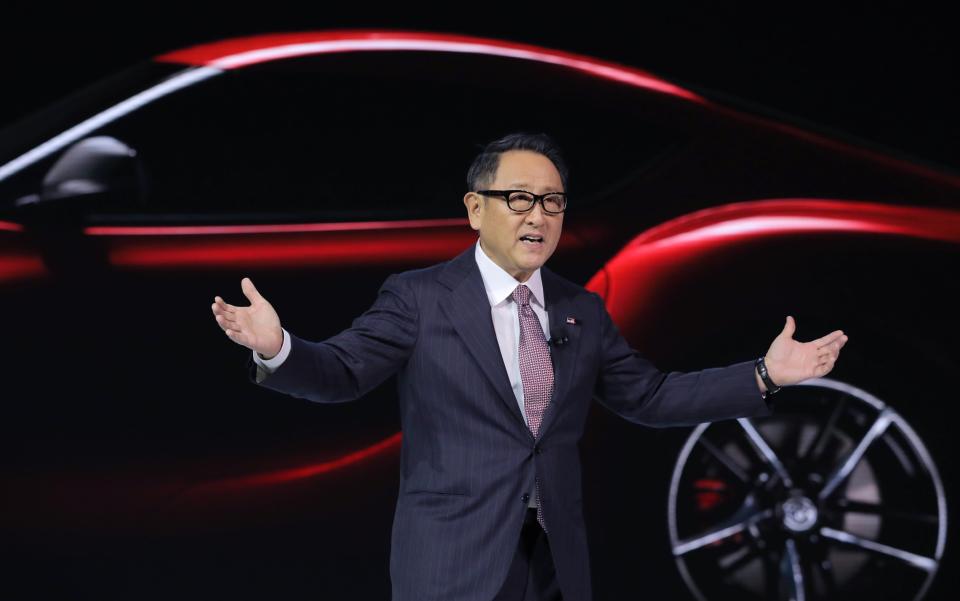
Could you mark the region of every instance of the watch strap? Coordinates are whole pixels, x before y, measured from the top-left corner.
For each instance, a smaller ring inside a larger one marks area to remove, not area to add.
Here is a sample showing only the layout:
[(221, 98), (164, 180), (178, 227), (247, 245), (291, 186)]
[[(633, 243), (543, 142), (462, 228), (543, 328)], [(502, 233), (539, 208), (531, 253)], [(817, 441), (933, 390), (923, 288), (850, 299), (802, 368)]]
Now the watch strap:
[(775, 384), (770, 377), (765, 364), (765, 357), (760, 357), (755, 361), (756, 371), (767, 388), (767, 392), (763, 395), (765, 399), (767, 395), (771, 395), (779, 391), (781, 387)]

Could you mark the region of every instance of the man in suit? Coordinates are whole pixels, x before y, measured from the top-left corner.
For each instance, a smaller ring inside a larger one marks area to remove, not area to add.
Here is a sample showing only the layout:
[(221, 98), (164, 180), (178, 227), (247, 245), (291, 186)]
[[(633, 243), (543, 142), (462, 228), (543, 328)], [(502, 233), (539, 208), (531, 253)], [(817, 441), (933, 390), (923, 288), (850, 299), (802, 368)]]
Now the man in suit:
[(489, 144), (470, 167), (464, 202), (472, 229), (479, 231), (478, 242), (448, 262), (388, 276), (373, 305), (344, 331), (321, 342), (306, 341), (282, 329), (276, 312), (246, 277), (241, 282), (249, 307), (231, 306), (217, 296), (211, 309), (228, 338), (252, 350), (249, 377), (261, 386), (321, 403), (357, 399), (397, 372), (402, 427), (401, 480), (392, 533), (390, 569), (394, 601), (563, 599), (577, 601), (591, 599), (588, 549), (582, 513), (582, 493), (578, 445), (592, 397), (633, 423), (662, 427), (769, 414), (767, 395), (781, 386), (829, 373), (847, 337), (839, 330), (806, 344), (791, 339), (796, 326), (790, 318), (763, 358), (689, 373), (662, 373), (625, 343), (599, 296), (559, 276), (544, 266), (559, 241), (566, 204), (567, 169), (555, 143), (543, 134), (511, 134)]

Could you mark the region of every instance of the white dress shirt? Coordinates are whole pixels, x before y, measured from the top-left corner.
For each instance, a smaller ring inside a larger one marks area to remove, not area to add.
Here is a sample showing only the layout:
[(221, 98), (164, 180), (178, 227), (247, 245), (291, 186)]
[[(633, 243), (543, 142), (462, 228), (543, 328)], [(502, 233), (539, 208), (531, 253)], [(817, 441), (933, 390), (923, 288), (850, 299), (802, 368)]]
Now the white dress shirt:
[[(518, 354), (520, 331), (518, 304), (512, 298), (513, 291), (521, 283), (495, 263), (482, 248), (479, 239), (475, 246), (475, 258), (481, 274), (491, 310), (491, 316), (504, 364), (521, 413), (528, 425), (524, 402), (524, 396)], [(545, 309), (543, 286), (539, 267), (524, 284), (531, 290), (530, 306), (538, 318), (546, 339), (550, 340), (548, 315)], [(288, 333), (282, 327), (283, 341), (279, 353), (269, 360), (261, 358), (257, 352), (253, 351), (253, 358), (258, 367), (257, 376), (258, 382), (278, 368), (286, 359), (290, 351), (290, 341)], [(529, 507), (537, 507), (535, 486), (531, 488)]]

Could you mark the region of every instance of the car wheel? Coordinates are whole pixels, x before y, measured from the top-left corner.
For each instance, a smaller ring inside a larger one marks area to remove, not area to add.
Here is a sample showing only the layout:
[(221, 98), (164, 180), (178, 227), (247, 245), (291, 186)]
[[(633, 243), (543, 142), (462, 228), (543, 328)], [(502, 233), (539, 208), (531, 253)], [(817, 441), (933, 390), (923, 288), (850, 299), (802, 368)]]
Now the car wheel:
[(783, 599), (800, 600), (846, 598), (921, 599), (934, 578), (943, 552), (946, 535), (946, 500), (938, 471), (919, 436), (893, 408), (871, 394), (843, 382), (822, 378), (808, 380), (777, 393), (774, 415), (762, 418), (733, 420), (697, 426), (684, 445), (675, 466), (668, 496), (668, 525), (673, 554), (686, 585), (701, 601), (725, 599)]

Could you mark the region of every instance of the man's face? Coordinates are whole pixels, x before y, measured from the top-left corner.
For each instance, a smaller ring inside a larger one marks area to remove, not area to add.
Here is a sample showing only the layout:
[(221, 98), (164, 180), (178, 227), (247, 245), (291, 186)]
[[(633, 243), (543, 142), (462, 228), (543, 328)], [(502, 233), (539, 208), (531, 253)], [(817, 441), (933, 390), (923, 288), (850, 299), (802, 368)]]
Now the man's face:
[[(513, 212), (502, 197), (493, 196), (483, 197), (473, 192), (469, 192), (463, 197), (472, 229), (479, 231), (480, 246), (493, 261), (520, 282), (526, 281), (536, 269), (542, 266), (553, 253), (558, 243), (563, 223), (563, 214), (549, 214), (544, 212), (539, 202), (529, 211), (522, 213)], [(511, 150), (501, 154), (495, 180), (485, 189), (498, 190), (525, 190), (539, 195), (550, 192), (565, 192), (560, 175), (550, 159), (536, 152), (523, 150)], [(520, 240), (525, 235), (542, 236), (542, 242), (531, 242)]]

